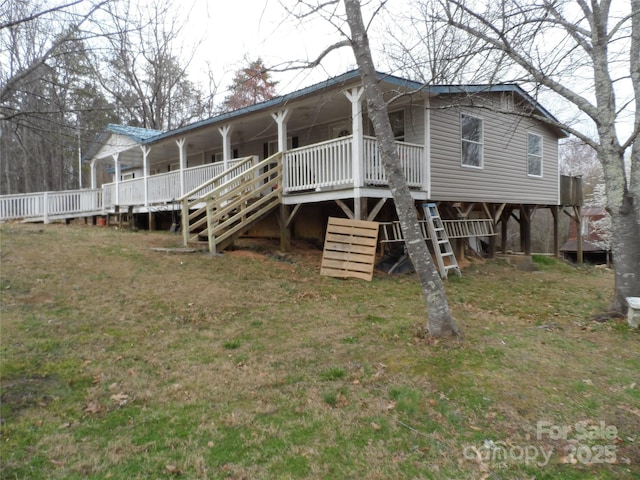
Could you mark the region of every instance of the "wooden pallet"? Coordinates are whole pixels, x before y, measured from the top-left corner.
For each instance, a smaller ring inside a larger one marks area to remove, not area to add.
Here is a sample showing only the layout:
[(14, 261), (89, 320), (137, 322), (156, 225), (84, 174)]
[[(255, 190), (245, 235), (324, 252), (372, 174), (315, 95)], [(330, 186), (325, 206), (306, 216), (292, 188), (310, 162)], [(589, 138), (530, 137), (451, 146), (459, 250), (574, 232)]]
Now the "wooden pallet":
[(343, 278), (359, 278), (370, 282), (373, 277), (379, 226), (378, 222), (362, 221), (331, 217), (328, 221), (327, 230), (321, 266), (321, 275)]

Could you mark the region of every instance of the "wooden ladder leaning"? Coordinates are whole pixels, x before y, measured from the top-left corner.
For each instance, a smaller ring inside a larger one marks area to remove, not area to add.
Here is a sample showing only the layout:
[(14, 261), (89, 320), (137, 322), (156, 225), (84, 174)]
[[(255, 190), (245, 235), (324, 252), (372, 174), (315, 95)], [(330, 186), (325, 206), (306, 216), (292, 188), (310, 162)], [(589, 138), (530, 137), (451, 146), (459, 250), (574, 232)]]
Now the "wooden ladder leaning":
[(424, 203), (423, 208), (424, 212), (430, 239), (432, 243), (435, 256), (437, 261), (440, 274), (442, 278), (447, 278), (448, 270), (453, 270), (457, 276), (461, 276), (461, 272), (450, 243), (447, 233), (445, 229), (437, 207), (435, 203)]

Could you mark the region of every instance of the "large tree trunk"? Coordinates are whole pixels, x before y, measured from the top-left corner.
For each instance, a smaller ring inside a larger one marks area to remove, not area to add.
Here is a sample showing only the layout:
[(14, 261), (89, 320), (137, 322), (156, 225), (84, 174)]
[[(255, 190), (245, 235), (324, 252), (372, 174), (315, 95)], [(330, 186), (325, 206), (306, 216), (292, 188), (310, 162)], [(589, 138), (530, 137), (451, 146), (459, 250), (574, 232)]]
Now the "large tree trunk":
[(369, 116), (373, 124), (379, 146), (379, 154), (388, 179), (409, 256), (420, 280), (426, 303), (428, 319), (427, 332), (434, 336), (459, 335), (460, 332), (451, 314), (442, 282), (436, 269), (420, 229), (417, 212), (407, 182), (397, 157), (393, 133), (389, 119), (386, 103), (379, 87), (358, 0), (345, 0), (347, 19), (351, 32), (351, 43), (359, 68), (366, 96)]
[(622, 154), (615, 152), (599, 152), (604, 167), (607, 196), (607, 210), (611, 217), (612, 236), (611, 241), (612, 256), (615, 273), (615, 293), (612, 304), (612, 310), (623, 313), (627, 311), (626, 297), (640, 296), (640, 196), (639, 185), (633, 178), (636, 173), (638, 163), (637, 159), (632, 165), (632, 179), (627, 183)]

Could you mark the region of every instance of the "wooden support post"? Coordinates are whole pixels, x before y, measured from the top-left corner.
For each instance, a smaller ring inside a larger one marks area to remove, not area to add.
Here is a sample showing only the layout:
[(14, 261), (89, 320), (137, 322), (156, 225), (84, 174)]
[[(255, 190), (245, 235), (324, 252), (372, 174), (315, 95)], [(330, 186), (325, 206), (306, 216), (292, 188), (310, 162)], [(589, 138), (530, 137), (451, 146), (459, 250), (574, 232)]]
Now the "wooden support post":
[(154, 231), (156, 228), (155, 216), (154, 212), (148, 212), (148, 230), (150, 231)]
[(291, 251), (291, 227), (288, 221), (289, 217), (289, 206), (281, 203), (279, 207), (279, 212), (278, 221), (280, 229), (280, 251), (284, 253)]
[(367, 216), (368, 206), (367, 197), (355, 197), (354, 200), (354, 212), (355, 220), (366, 220)]
[(576, 234), (577, 246), (577, 264), (582, 265), (584, 261), (583, 252), (583, 242), (582, 227), (582, 223), (581, 206), (574, 206), (576, 226), (577, 236)]
[[(497, 225), (497, 219), (495, 216), (495, 209), (494, 205), (483, 204), (485, 211), (492, 220), (495, 232)], [(488, 255), (490, 259), (495, 258), (496, 252), (496, 237), (497, 236), (493, 235), (489, 237), (489, 248)]]
[(553, 250), (555, 259), (560, 257), (559, 234), (559, 206), (553, 204), (550, 208), (553, 218), (553, 242), (554, 250)]
[(466, 241), (468, 241), (464, 238), (457, 238), (459, 239), (455, 239), (453, 247), (454, 249), (454, 254), (459, 263), (461, 261), (465, 258), (465, 251)]
[(504, 210), (501, 216), (500, 223), (501, 221), (501, 252), (503, 255), (507, 253), (508, 231), (508, 224), (510, 217), (510, 210)]
[(528, 205), (520, 205), (520, 230), (521, 250), (527, 255), (531, 255), (531, 212)]
[(127, 216), (128, 224), (129, 229), (132, 230), (137, 228), (135, 222), (134, 212), (134, 208), (131, 204), (128, 208)]
[(117, 214), (117, 218), (118, 228), (122, 228), (123, 222), (123, 216), (122, 211), (121, 211), (119, 206), (117, 204), (115, 208), (115, 213)]

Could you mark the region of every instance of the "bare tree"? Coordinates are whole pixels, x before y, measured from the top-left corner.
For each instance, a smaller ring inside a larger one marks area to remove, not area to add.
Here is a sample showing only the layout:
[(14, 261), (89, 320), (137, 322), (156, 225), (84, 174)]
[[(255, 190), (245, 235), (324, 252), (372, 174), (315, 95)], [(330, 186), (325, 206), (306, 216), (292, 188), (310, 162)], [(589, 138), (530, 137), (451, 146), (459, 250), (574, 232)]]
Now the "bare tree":
[(119, 109), (118, 114), (125, 123), (152, 129), (165, 130), (177, 128), (209, 115), (213, 109), (213, 92), (203, 93), (199, 87), (188, 78), (187, 71), (193, 59), (195, 49), (188, 50), (181, 40), (186, 24), (178, 15), (178, 5), (171, 0), (155, 0), (143, 6), (135, 5), (128, 1), (122, 1), (108, 10), (108, 20), (105, 24), (105, 53), (94, 58), (95, 75)]
[[(442, 281), (436, 269), (421, 231), (417, 212), (408, 184), (397, 155), (393, 132), (388, 113), (387, 103), (384, 99), (374, 64), (359, 0), (327, 0), (314, 2), (301, 1), (297, 3), (297, 10), (288, 9), (289, 14), (299, 19), (312, 16), (320, 16), (334, 25), (337, 31), (345, 38), (330, 45), (321, 52), (316, 59), (295, 62), (289, 69), (316, 68), (328, 54), (336, 49), (348, 46), (352, 48), (358, 65), (366, 99), (368, 115), (373, 125), (379, 146), (379, 155), (387, 177), (408, 253), (418, 277), (426, 303), (428, 320), (426, 330), (428, 334), (435, 337), (454, 336), (462, 335), (450, 311)], [(384, 7), (385, 1), (379, 3), (374, 16)], [(346, 16), (339, 14), (339, 7), (344, 4)], [(344, 31), (345, 21), (351, 33)]]
[(491, 83), (507, 66), (504, 60), (504, 54), (488, 51), (481, 41), (468, 38), (465, 34), (444, 24), (431, 21), (440, 6), (434, 2), (416, 3), (414, 8), (399, 11), (386, 19), (384, 33), (385, 41), (382, 45), (383, 58), (389, 64), (391, 71), (402, 71), (404, 75), (426, 84), (455, 84), (475, 82)]
[(428, 320), (427, 332), (434, 336), (456, 335), (460, 334), (449, 308), (443, 284), (435, 267), (421, 231), (414, 202), (398, 157), (386, 102), (379, 84), (360, 7), (359, 0), (345, 0), (346, 18), (351, 32), (350, 41), (358, 64), (367, 102), (368, 113), (373, 125), (379, 146), (379, 154), (388, 179), (409, 256), (420, 281), (427, 306)]
[(575, 137), (571, 137), (560, 145), (560, 165), (561, 173), (565, 175), (576, 176), (581, 176), (583, 185), (583, 193), (585, 197), (591, 195), (596, 185), (601, 184), (604, 180), (604, 176), (602, 166), (598, 160), (596, 153), (591, 147)]
[[(607, 0), (516, 0), (493, 2), (477, 2), (469, 0), (439, 0), (439, 6), (431, 19), (466, 33), (470, 42), (479, 42), (489, 55), (499, 52), (510, 60), (508, 75), (501, 73), (499, 81), (516, 81), (530, 88), (531, 96), (554, 95), (562, 103), (567, 120), (559, 123), (539, 115), (535, 118), (568, 131), (594, 150), (603, 169), (607, 200), (606, 207), (611, 216), (612, 232), (612, 252), (615, 271), (615, 292), (612, 308), (623, 313), (626, 309), (625, 297), (640, 295), (640, 104), (640, 0), (617, 1)], [(625, 170), (625, 154), (629, 151), (630, 169)], [(620, 127), (627, 124), (628, 131)]]
[[(0, 192), (11, 193), (72, 188), (77, 185), (77, 155), (78, 111), (86, 93), (84, 77), (88, 71), (86, 57), (86, 41), (94, 34), (90, 31), (93, 19), (108, 2), (73, 1), (54, 6), (28, 1), (2, 3), (3, 23), (0, 27), (0, 99), (0, 148), (2, 160), (2, 171), (0, 177)], [(91, 92), (93, 99), (101, 98), (98, 92)]]

